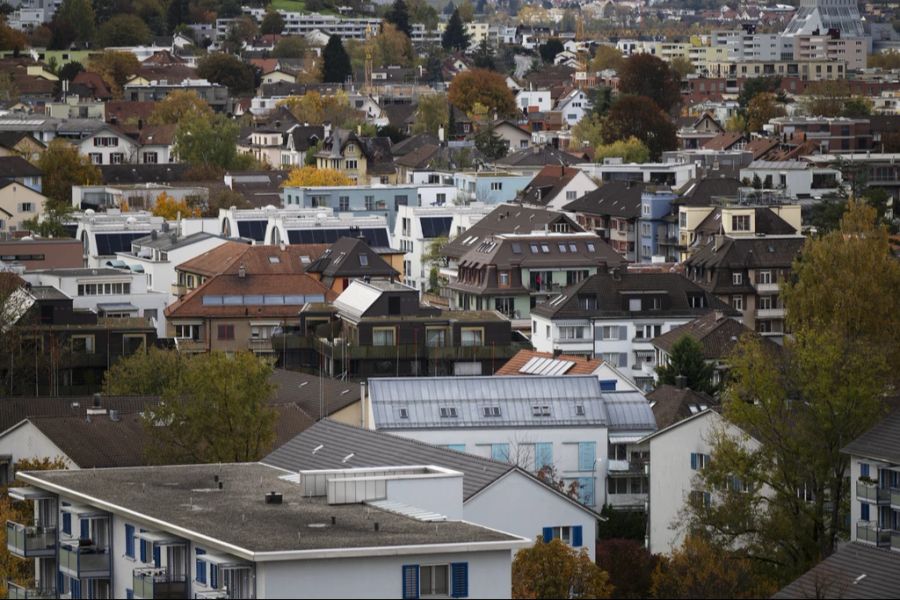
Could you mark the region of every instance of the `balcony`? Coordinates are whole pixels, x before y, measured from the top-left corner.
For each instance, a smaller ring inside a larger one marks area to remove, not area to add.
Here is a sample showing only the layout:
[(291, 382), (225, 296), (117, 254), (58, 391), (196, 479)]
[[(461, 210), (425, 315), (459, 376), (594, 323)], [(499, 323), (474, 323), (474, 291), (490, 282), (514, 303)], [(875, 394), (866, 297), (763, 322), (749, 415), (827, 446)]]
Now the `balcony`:
[(207, 350), (206, 342), (201, 340), (197, 340), (186, 338), (176, 338), (175, 341), (177, 351), (188, 353), (199, 353), (206, 352)]
[(900, 550), (900, 531), (896, 530), (892, 530), (890, 536), (890, 543), (891, 549), (896, 550)]
[(893, 510), (900, 510), (900, 488), (890, 488), (890, 503)]
[(110, 555), (107, 548), (101, 548), (91, 545), (81, 546), (78, 541), (70, 541), (61, 543), (59, 550), (59, 570), (65, 574), (78, 579), (87, 578), (108, 578), (110, 574)]
[(783, 319), (785, 316), (785, 308), (772, 308), (770, 309), (758, 309), (756, 312), (756, 319)]
[(165, 568), (152, 567), (134, 568), (133, 575), (133, 589), (135, 597), (147, 600), (154, 599), (175, 599), (187, 597), (186, 576), (176, 577), (167, 572)]
[(779, 283), (758, 283), (754, 286), (758, 294), (777, 294), (779, 291)]
[(26, 526), (8, 520), (6, 526), (8, 552), (21, 558), (50, 557), (56, 555), (56, 542), (57, 536), (55, 527)]
[(857, 523), (857, 541), (874, 545), (878, 547), (890, 547), (894, 533), (892, 530), (880, 528), (874, 523), (866, 521), (861, 521)]
[(8, 590), (7, 597), (11, 600), (27, 600), (31, 599), (38, 600), (51, 599), (56, 598), (56, 594), (55, 589), (51, 588), (47, 589), (27, 588), (16, 584), (11, 581), (7, 581), (7, 586)]
[(199, 600), (227, 600), (229, 597), (227, 590), (211, 590), (207, 591), (199, 591), (195, 593), (194, 597)]
[(248, 346), (249, 350), (255, 353), (262, 353), (269, 354), (274, 353), (274, 350), (271, 338), (263, 338), (259, 339), (249, 339)]
[(177, 284), (171, 284), (170, 291), (172, 295), (180, 297), (186, 294), (188, 290), (185, 285)]
[(856, 494), (858, 500), (878, 504), (887, 504), (891, 502), (892, 498), (891, 490), (880, 488), (876, 482), (870, 482), (858, 480), (856, 486)]
[(635, 460), (611, 460), (609, 462), (609, 476), (642, 475), (644, 474), (644, 465), (647, 463)]

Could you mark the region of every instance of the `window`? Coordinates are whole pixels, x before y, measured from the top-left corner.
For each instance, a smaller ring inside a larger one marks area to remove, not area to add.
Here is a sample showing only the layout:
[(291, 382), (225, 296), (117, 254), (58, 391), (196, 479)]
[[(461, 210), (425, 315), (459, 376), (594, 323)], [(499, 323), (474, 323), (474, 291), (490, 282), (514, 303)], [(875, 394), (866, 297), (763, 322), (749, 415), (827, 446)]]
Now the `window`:
[(498, 282), (499, 286), (504, 287), (508, 287), (510, 284), (510, 273), (507, 271), (501, 271), (498, 275)]
[(479, 346), (483, 345), (484, 330), (481, 328), (461, 328), (461, 346)]
[(368, 266), (369, 264), (368, 260), (368, 256), (364, 254), (359, 254), (358, 256), (359, 262), (361, 266)]
[(601, 353), (600, 356), (604, 362), (608, 363), (612, 366), (622, 368), (627, 366), (627, 353)]
[(502, 413), (501, 412), (501, 408), (498, 406), (487, 406), (482, 408), (483, 416), (488, 418), (495, 417), (500, 417)]
[(564, 340), (578, 340), (586, 338), (585, 328), (578, 326), (561, 326), (559, 329), (559, 339)]
[(706, 308), (706, 300), (705, 295), (701, 294), (689, 294), (688, 298), (691, 308)]
[(661, 335), (661, 325), (644, 324), (646, 325), (638, 325), (636, 328), (636, 339), (643, 339), (647, 340), (652, 339)]
[(146, 164), (157, 164), (158, 160), (158, 152), (142, 152), (142, 162)]
[(861, 509), (860, 514), (860, 519), (863, 521), (870, 521), (870, 509), (869, 504), (861, 501), (860, 506)]
[(860, 477), (864, 477), (866, 478), (870, 477), (870, 465), (867, 463), (861, 463), (863, 462), (859, 463), (860, 469)]
[(125, 161), (125, 157), (123, 153), (112, 153), (110, 156), (110, 164), (123, 164)]
[(91, 161), (91, 163), (97, 165), (102, 164), (103, 160), (103, 155), (100, 153), (89, 153), (88, 155)]
[(366, 195), (364, 198), (364, 205), (366, 211), (370, 211), (374, 210), (375, 206), (374, 195)]
[(633, 312), (637, 312), (641, 311), (641, 298), (630, 298), (628, 301), (629, 311)]
[(358, 167), (358, 163), (356, 159), (347, 159), (345, 162), (345, 169), (350, 170), (356, 170)]
[(491, 182), (490, 187), (491, 191), (501, 191), (503, 188), (503, 183), (501, 182)]
[(609, 495), (624, 494), (628, 494), (628, 480), (625, 478), (613, 478), (611, 477), (607, 479), (607, 491)]
[(627, 333), (627, 328), (623, 326), (602, 326), (600, 329), (601, 335), (601, 339), (611, 341), (626, 339)]
[(609, 456), (607, 457), (611, 460), (627, 460), (627, 444), (619, 443), (614, 443), (610, 442), (608, 445), (608, 450)]
[(446, 344), (446, 330), (443, 328), (426, 328), (426, 347), (444, 347)]
[(135, 557), (134, 545), (135, 539), (134, 540), (135, 533), (135, 527), (129, 524), (125, 524), (125, 555), (133, 560)]
[(396, 345), (395, 338), (395, 328), (391, 327), (387, 327), (383, 328), (373, 328), (372, 335), (372, 346), (392, 346)]
[(218, 325), (217, 330), (217, 339), (222, 340), (234, 340), (234, 325)]
[(440, 407), (439, 412), (441, 418), (454, 418), (458, 417), (458, 412), (456, 407)]
[(579, 471), (593, 471), (596, 460), (596, 442), (578, 442), (578, 449)]
[(768, 270), (763, 271), (759, 271), (757, 278), (759, 284), (772, 284), (772, 272)]
[(534, 470), (539, 471), (545, 467), (549, 467), (553, 465), (553, 448), (552, 443), (534, 443)]
[(732, 231), (750, 231), (750, 215), (732, 215)]
[(691, 470), (700, 470), (708, 466), (710, 459), (710, 455), (701, 453), (691, 453), (690, 458)]
[(547, 417), (551, 416), (551, 411), (550, 406), (546, 405), (534, 405), (532, 408), (532, 415), (536, 417)]
[(567, 191), (566, 194), (566, 199), (569, 200), (575, 200), (577, 197), (577, 191)]
[(79, 335), (71, 337), (72, 350), (73, 352), (89, 354), (93, 354), (95, 351), (95, 335)]
[(584, 405), (576, 405), (575, 408), (575, 412), (576, 416), (585, 416), (586, 414)]
[(759, 299), (757, 308), (760, 310), (768, 310), (773, 308), (773, 296), (760, 296)]
[(498, 297), (494, 301), (494, 309), (509, 318), (515, 318), (515, 298), (511, 297)]
[(737, 286), (742, 284), (743, 282), (743, 274), (739, 272), (734, 272), (736, 273), (732, 273), (732, 279), (733, 285)]
[(349, 211), (349, 196), (339, 196), (339, 205), (338, 210), (341, 212), (345, 212)]
[(34, 212), (34, 204), (30, 202), (24, 202), (19, 205), (18, 210), (20, 212)]
[(497, 444), (491, 444), (491, 459), (500, 462), (509, 462), (510, 453), (509, 452), (509, 443), (499, 443)]
[(731, 301), (732, 306), (735, 310), (744, 311), (744, 297), (740, 295), (732, 296)]

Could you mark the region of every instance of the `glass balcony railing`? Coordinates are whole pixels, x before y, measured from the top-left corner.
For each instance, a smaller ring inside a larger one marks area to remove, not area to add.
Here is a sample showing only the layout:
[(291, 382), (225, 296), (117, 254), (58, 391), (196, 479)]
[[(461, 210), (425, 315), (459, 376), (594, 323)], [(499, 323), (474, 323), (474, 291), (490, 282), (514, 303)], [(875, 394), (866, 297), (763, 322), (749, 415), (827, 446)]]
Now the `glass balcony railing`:
[(856, 488), (857, 499), (863, 501), (879, 504), (887, 504), (891, 499), (891, 491), (885, 488), (880, 488), (876, 482), (857, 481)]
[(857, 541), (875, 545), (879, 547), (890, 547), (892, 540), (892, 530), (879, 528), (875, 523), (864, 521), (857, 522)]
[(66, 544), (59, 547), (59, 570), (68, 575), (80, 579), (87, 577), (108, 577), (110, 573), (110, 555), (108, 549), (91, 546), (83, 546), (76, 544)]
[(162, 568), (154, 567), (144, 567), (133, 570), (133, 590), (135, 596), (146, 600), (157, 599), (175, 599), (187, 597), (186, 576), (174, 576)]
[(900, 510), (900, 488), (890, 488), (890, 503), (892, 507), (896, 510)]
[(6, 525), (7, 541), (7, 547), (10, 553), (21, 558), (29, 558), (54, 556), (56, 552), (56, 527), (26, 526), (8, 520)]
[(30, 600), (28, 599), (40, 600), (56, 598), (56, 594), (55, 589), (45, 589), (29, 588), (18, 585), (8, 580), (7, 585), (7, 598), (11, 600)]

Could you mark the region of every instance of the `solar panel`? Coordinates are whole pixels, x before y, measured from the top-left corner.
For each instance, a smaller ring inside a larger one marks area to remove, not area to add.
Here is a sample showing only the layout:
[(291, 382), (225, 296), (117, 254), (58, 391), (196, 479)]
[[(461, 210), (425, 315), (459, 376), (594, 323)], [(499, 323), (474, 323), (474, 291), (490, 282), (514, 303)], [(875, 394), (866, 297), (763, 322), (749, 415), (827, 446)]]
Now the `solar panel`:
[(327, 229), (321, 228), (288, 230), (288, 243), (293, 244), (330, 244), (342, 237), (355, 237), (362, 234), (368, 245), (375, 247), (389, 247), (389, 240), (386, 228), (380, 228), (352, 229), (348, 228), (334, 229)]
[(551, 376), (562, 375), (569, 371), (574, 366), (574, 362), (541, 357), (533, 357), (520, 368), (519, 372), (525, 374)]
[(452, 220), (452, 217), (422, 217), (420, 220), (424, 239), (428, 239), (448, 236)]
[(136, 233), (132, 232), (129, 233), (95, 234), (98, 256), (110, 256), (120, 252), (130, 251), (133, 240), (146, 236), (147, 232)]
[(267, 221), (263, 220), (256, 220), (252, 221), (238, 221), (238, 234), (240, 237), (252, 239), (259, 242), (264, 241), (267, 224)]

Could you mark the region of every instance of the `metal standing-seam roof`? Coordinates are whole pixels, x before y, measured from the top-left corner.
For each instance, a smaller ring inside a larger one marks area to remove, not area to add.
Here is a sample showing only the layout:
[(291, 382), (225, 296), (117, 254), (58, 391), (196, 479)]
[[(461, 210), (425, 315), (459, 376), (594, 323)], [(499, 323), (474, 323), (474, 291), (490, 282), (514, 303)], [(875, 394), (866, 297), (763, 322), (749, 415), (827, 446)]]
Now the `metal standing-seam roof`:
[(656, 420), (648, 401), (642, 393), (634, 391), (606, 391), (603, 395), (608, 416), (610, 433), (629, 431), (641, 431), (652, 432), (657, 430)]
[[(392, 378), (371, 379), (369, 383), (370, 395), (376, 427), (383, 430), (405, 429), (475, 427), (495, 428), (520, 426), (539, 427), (582, 426), (605, 426), (610, 423), (597, 376), (578, 376), (552, 377), (547, 376)], [(499, 409), (499, 414), (485, 415), (485, 408)], [(548, 407), (549, 414), (534, 409)]]

